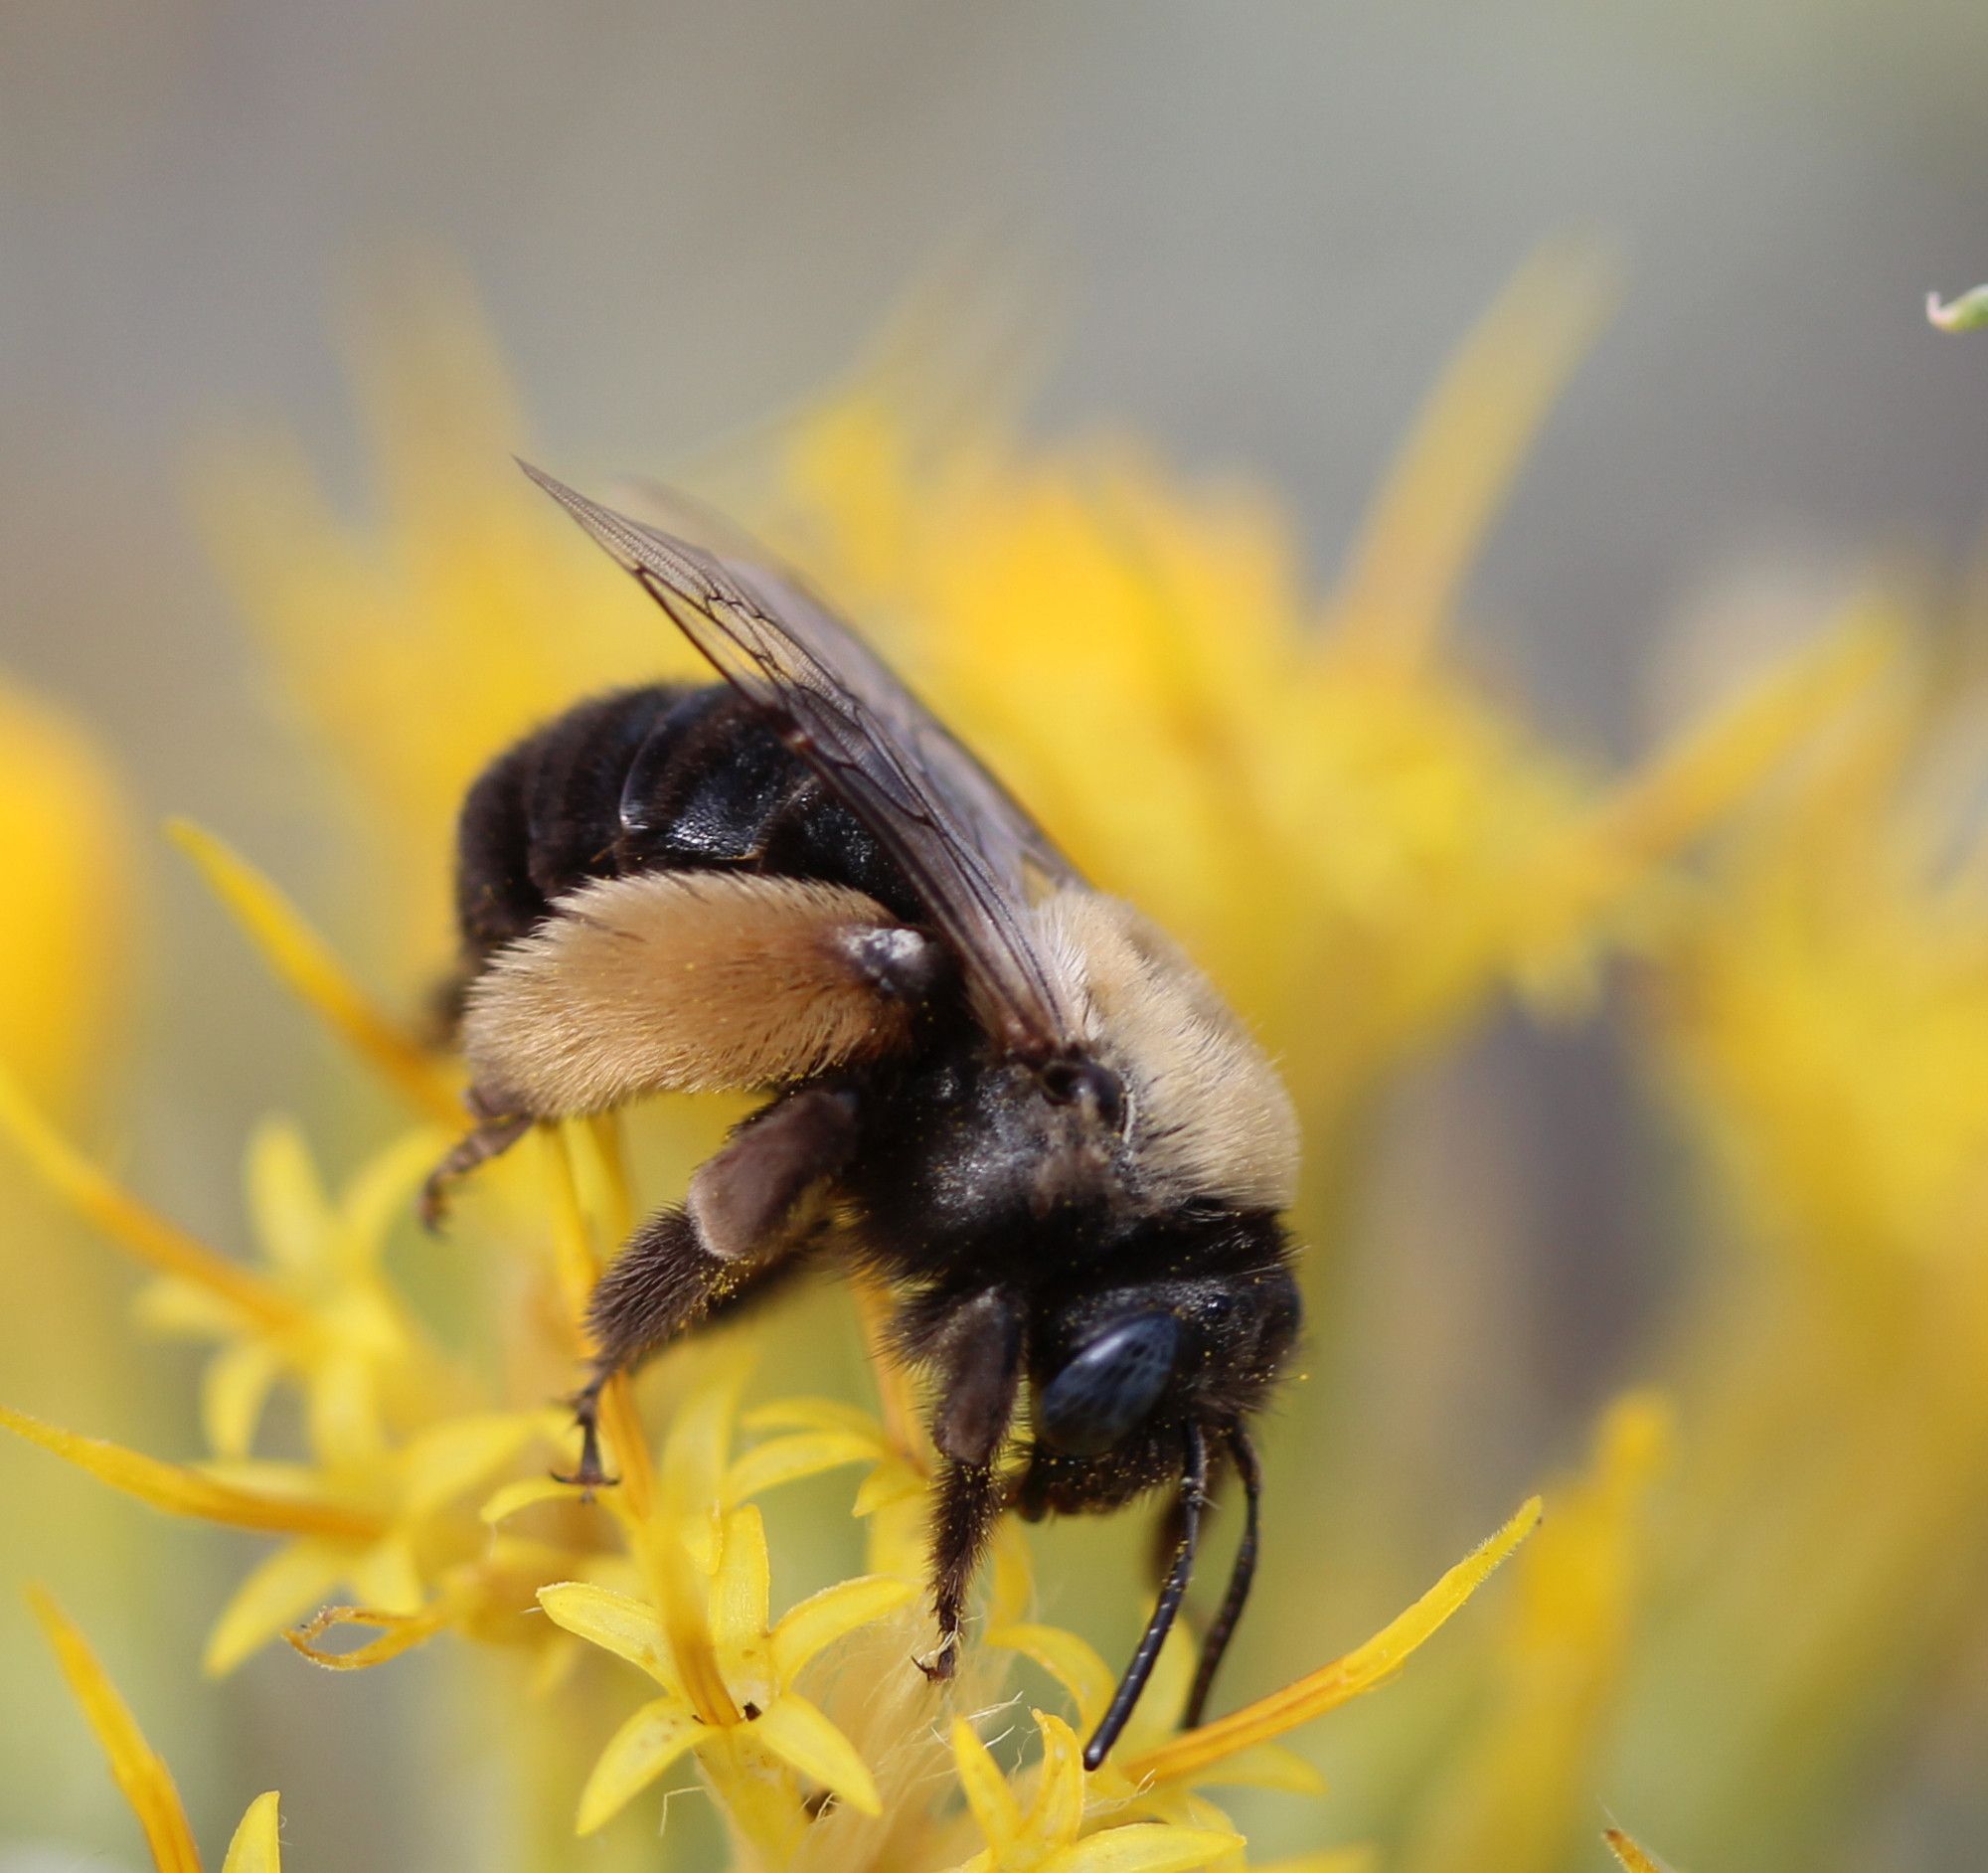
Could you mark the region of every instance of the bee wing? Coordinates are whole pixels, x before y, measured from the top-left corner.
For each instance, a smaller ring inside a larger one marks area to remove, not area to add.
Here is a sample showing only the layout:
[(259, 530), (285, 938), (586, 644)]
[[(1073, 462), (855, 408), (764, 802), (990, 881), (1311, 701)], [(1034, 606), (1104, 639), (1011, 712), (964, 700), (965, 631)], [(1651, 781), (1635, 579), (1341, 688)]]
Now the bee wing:
[(1032, 886), (1077, 882), (1075, 870), (1007, 792), (849, 628), (791, 578), (774, 568), (712, 552), (592, 501), (527, 464), (520, 465), (646, 589), (726, 680), (762, 709), (788, 746), (812, 766), (901, 866), (963, 969), (978, 1014), (994, 1036), (1015, 1052), (1043, 1058), (1071, 1047), (1077, 1026), (1070, 990), (1034, 936), (1027, 912)]

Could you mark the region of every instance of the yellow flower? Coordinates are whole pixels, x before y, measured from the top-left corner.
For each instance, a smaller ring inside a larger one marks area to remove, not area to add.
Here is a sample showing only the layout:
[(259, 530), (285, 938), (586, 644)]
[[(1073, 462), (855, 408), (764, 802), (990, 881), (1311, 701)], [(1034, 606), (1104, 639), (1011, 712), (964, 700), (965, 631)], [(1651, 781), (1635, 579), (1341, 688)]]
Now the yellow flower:
[[(170, 1771), (150, 1749), (131, 1714), (79, 1629), (44, 1591), (30, 1589), (30, 1604), (57, 1655), (64, 1674), (111, 1766), (114, 1777), (139, 1821), (158, 1873), (201, 1873), (202, 1861)], [(280, 1873), (278, 1794), (271, 1789), (251, 1802), (233, 1836), (223, 1866), (223, 1873)]]
[(211, 1673), (223, 1674), (345, 1582), (362, 1600), (391, 1614), (418, 1613), (429, 1586), (473, 1553), (481, 1538), (475, 1521), (458, 1513), (461, 1499), (549, 1428), (546, 1413), (479, 1413), (437, 1420), (399, 1446), (314, 1466), (250, 1459), (195, 1467), (170, 1463), (43, 1423), (11, 1408), (0, 1407), (0, 1425), (162, 1511), (288, 1538), (242, 1583), (210, 1633), (203, 1663)]
[(921, 1582), (925, 1569), (924, 1530), (929, 1469), (916, 1446), (908, 1448), (886, 1425), (859, 1409), (830, 1399), (793, 1398), (773, 1401), (746, 1414), (742, 1422), (746, 1430), (778, 1432), (732, 1459), (722, 1490), (727, 1503), (742, 1502), (770, 1487), (854, 1463), (867, 1466), (852, 1505), (852, 1513), (868, 1522), (870, 1570)]
[[(911, 1601), (914, 1590), (905, 1581), (875, 1575), (847, 1581), (810, 1597), (769, 1624), (768, 1559), (759, 1511), (747, 1505), (726, 1515), (716, 1570), (707, 1586), (678, 1569), (669, 1612), (586, 1582), (558, 1583), (542, 1589), (538, 1598), (555, 1623), (648, 1672), (664, 1692), (634, 1712), (606, 1746), (581, 1795), (577, 1824), (580, 1833), (592, 1832), (687, 1751), (696, 1751), (728, 1794), (763, 1776), (768, 1758), (869, 1813), (878, 1811), (877, 1789), (864, 1763), (820, 1709), (793, 1688), (798, 1676), (827, 1646)], [(796, 1803), (781, 1837), (796, 1833), (804, 1814)], [(703, 1671), (691, 1667), (691, 1649), (708, 1655)], [(763, 1813), (755, 1792), (746, 1798)]]
[(1025, 1811), (969, 1722), (955, 1719), (951, 1736), (959, 1781), (974, 1819), (987, 1841), (986, 1849), (961, 1866), (956, 1873), (1188, 1873), (1239, 1853), (1243, 1843), (1233, 1830), (1146, 1821), (1112, 1824), (1083, 1836), (1089, 1791), (1077, 1736), (1062, 1718), (1033, 1712), (1042, 1738), (1043, 1758), (1036, 1772), (1034, 1798)]
[(68, 1112), (100, 1071), (122, 1005), (127, 953), (133, 939), (136, 882), (125, 805), (98, 750), (81, 729), (57, 711), (0, 678), (0, 852), (6, 853), (14, 902), (0, 925), (0, 1056), (39, 1102)]

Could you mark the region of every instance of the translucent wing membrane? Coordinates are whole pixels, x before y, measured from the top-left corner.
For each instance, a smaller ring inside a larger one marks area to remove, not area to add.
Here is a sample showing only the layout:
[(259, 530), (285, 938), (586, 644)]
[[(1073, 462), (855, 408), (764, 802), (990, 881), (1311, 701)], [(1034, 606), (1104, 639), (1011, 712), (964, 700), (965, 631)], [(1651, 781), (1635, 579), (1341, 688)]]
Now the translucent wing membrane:
[(657, 601), (728, 682), (762, 709), (787, 743), (871, 831), (904, 871), (942, 936), (957, 954), (978, 1014), (994, 1037), (1017, 1054), (1043, 1059), (1071, 1049), (1077, 1027), (1070, 991), (1036, 940), (1027, 912), (1031, 889), (1077, 882), (1076, 871), (1010, 795), (843, 623), (775, 567), (712, 552), (596, 503), (527, 464), (521, 464)]

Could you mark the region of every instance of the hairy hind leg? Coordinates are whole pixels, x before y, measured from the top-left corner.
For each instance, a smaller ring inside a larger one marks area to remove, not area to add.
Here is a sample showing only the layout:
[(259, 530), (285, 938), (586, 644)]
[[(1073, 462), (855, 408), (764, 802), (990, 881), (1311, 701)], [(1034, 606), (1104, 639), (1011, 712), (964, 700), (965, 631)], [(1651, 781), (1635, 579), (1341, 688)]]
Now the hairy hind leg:
[(848, 1159), (856, 1138), (854, 1100), (846, 1094), (818, 1087), (798, 1091), (743, 1120), (720, 1150), (693, 1175), (685, 1206), (657, 1212), (637, 1230), (599, 1278), (588, 1304), (586, 1324), (594, 1349), (593, 1374), (573, 1403), (583, 1440), (580, 1466), (574, 1479), (589, 1486), (605, 1482), (598, 1450), (597, 1419), (600, 1395), (609, 1380), (721, 1309), (763, 1290), (774, 1277), (791, 1269), (820, 1221), (818, 1193)]
[(578, 1469), (556, 1479), (593, 1488), (616, 1481), (604, 1472), (599, 1447), (598, 1419), (601, 1396), (612, 1377), (638, 1370), (647, 1359), (684, 1334), (762, 1298), (805, 1263), (799, 1242), (772, 1261), (746, 1262), (714, 1255), (704, 1243), (692, 1218), (681, 1208), (657, 1212), (637, 1230), (598, 1280), (587, 1307), (586, 1325), (594, 1350), (588, 1382), (570, 1400), (582, 1441)]

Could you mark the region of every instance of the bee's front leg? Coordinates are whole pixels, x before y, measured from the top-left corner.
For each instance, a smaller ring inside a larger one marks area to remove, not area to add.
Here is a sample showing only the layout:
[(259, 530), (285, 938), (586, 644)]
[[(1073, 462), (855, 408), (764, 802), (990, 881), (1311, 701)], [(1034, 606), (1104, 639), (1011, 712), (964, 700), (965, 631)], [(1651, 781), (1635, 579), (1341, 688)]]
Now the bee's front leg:
[(929, 1679), (945, 1680), (955, 1673), (968, 1590), (1004, 1503), (1005, 1492), (996, 1464), (1007, 1437), (1020, 1382), (1024, 1341), (1021, 1309), (1010, 1295), (989, 1289), (958, 1305), (939, 1332), (934, 1355), (939, 1367), (932, 1436), (945, 1464), (937, 1482), (932, 1527), (931, 1580), (938, 1643), (931, 1655), (914, 1661)]

